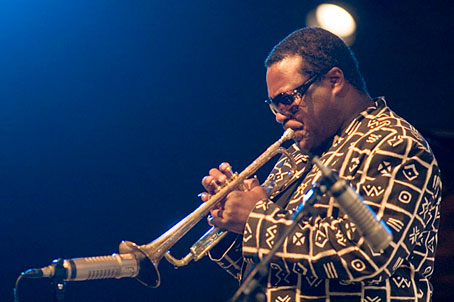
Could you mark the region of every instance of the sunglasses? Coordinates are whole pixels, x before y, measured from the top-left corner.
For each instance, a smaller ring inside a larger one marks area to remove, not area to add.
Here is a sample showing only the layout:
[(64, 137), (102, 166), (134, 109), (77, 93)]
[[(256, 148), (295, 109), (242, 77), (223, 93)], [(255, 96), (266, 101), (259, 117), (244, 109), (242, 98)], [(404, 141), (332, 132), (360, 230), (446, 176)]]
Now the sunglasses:
[(275, 115), (278, 113), (285, 115), (288, 115), (288, 112), (279, 109), (279, 104), (286, 106), (290, 105), (294, 102), (297, 97), (301, 98), (307, 91), (312, 84), (320, 78), (322, 77), (319, 73), (311, 77), (301, 85), (290, 91), (283, 92), (279, 94), (273, 98), (269, 98), (264, 101), (269, 105), (270, 109)]

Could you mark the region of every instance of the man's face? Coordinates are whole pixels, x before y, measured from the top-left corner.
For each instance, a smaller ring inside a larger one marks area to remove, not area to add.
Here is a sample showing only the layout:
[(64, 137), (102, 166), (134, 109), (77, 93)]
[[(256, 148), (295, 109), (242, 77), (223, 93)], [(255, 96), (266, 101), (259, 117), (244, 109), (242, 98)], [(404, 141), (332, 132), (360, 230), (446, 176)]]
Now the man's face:
[[(303, 96), (296, 96), (293, 103), (289, 105), (278, 104), (278, 107), (284, 112), (291, 112), (287, 114), (276, 113), (276, 121), (282, 124), (285, 129), (290, 128), (295, 131), (295, 139), (301, 149), (309, 150), (313, 150), (319, 146), (335, 134), (341, 123), (340, 111), (337, 106), (336, 100), (328, 74), (312, 84)], [(268, 68), (266, 78), (268, 89), (268, 94), (271, 99), (282, 93), (290, 93), (310, 78), (300, 73), (303, 63), (303, 59), (299, 56), (294, 56), (275, 63)]]

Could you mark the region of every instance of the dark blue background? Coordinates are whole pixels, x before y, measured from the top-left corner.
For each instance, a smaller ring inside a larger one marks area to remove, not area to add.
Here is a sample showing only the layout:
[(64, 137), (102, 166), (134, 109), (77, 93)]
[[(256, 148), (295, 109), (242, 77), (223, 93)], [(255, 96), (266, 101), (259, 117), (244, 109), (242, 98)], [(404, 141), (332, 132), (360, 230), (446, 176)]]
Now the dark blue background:
[[(281, 129), (263, 102), (266, 96), (263, 61), (270, 49), (290, 32), (305, 25), (305, 15), (319, 2), (315, 1), (153, 1), (18, 1), (1, 1), (0, 14), (0, 223), (1, 260), (0, 301), (11, 301), (15, 278), (27, 268), (46, 266), (55, 258), (106, 255), (118, 251), (118, 244), (123, 239), (145, 244), (157, 237), (199, 205), (197, 193), (202, 191), (200, 181), (210, 168), (227, 159), (240, 171), (280, 135)], [(353, 47), (372, 96), (386, 95), (390, 106), (420, 129), (430, 133), (453, 133), (452, 108), (452, 30), (452, 6), (446, 1), (346, 1), (358, 19), (358, 33)], [(236, 282), (206, 259), (176, 271), (163, 259), (161, 265), (162, 287), (149, 290), (131, 279), (75, 282), (68, 284), (66, 301), (224, 301), (234, 293)], [(20, 287), (22, 301), (52, 301), (48, 280), (25, 280)], [(201, 234), (194, 231), (193, 237), (173, 248), (175, 254), (185, 256), (188, 245)]]

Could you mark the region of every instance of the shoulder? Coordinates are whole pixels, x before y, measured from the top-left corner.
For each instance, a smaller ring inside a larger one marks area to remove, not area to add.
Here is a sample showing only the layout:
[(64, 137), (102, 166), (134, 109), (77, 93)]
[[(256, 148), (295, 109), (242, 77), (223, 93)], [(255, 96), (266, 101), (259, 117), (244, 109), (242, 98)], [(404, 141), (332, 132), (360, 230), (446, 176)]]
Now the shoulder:
[(355, 147), (364, 150), (387, 150), (399, 153), (407, 153), (409, 149), (422, 150), (429, 154), (432, 154), (430, 146), (421, 134), (413, 125), (390, 109), (387, 105), (384, 97), (374, 99), (376, 107), (371, 110), (362, 113), (362, 118), (356, 120), (356, 126), (350, 133), (346, 133), (346, 139), (350, 141), (350, 147)]
[(403, 118), (391, 110), (386, 104), (384, 98), (379, 98), (375, 100), (375, 106), (367, 109), (346, 128), (342, 135), (341, 143), (337, 146), (333, 146), (331, 153), (344, 158), (338, 163), (341, 174), (348, 178), (352, 178), (361, 166), (366, 166), (369, 168), (374, 166), (381, 171), (384, 167), (388, 167), (404, 164), (411, 160), (415, 160), (424, 164), (437, 166), (436, 160), (428, 143), (416, 128)]

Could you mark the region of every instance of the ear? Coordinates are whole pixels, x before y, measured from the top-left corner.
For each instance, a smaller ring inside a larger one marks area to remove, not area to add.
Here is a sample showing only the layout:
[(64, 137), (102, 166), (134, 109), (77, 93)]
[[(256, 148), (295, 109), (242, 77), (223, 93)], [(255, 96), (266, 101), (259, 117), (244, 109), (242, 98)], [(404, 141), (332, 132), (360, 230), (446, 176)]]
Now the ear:
[(333, 94), (337, 95), (342, 94), (346, 91), (347, 85), (346, 80), (344, 77), (343, 71), (340, 68), (336, 67), (331, 68), (326, 74), (326, 77), (329, 81), (330, 86), (332, 90)]

